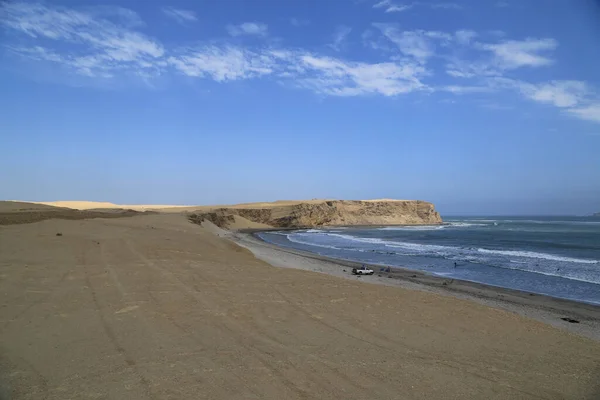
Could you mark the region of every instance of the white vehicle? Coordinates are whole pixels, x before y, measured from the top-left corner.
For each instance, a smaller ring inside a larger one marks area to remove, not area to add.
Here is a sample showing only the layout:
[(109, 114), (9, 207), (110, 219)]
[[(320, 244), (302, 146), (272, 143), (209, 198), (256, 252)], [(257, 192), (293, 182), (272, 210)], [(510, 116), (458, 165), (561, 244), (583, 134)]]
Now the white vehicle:
[(357, 275), (370, 275), (374, 274), (374, 270), (368, 268), (364, 266), (361, 267), (352, 269), (352, 274)]

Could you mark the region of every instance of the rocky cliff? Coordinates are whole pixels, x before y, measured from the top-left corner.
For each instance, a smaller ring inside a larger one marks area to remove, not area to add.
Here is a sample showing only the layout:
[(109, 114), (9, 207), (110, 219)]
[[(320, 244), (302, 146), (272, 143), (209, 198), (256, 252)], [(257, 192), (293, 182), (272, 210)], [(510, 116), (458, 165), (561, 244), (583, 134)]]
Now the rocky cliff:
[(237, 216), (249, 221), (277, 228), (293, 228), (325, 226), (351, 225), (402, 225), (437, 224), (442, 222), (440, 215), (436, 212), (433, 204), (424, 201), (400, 200), (375, 200), (361, 201), (325, 200), (323, 201), (309, 201), (283, 205), (276, 203), (267, 204), (263, 203), (258, 207), (247, 206), (249, 207), (238, 206), (215, 209), (205, 213), (190, 214), (190, 219), (195, 222), (200, 222), (207, 219), (225, 228), (232, 219), (227, 216)]

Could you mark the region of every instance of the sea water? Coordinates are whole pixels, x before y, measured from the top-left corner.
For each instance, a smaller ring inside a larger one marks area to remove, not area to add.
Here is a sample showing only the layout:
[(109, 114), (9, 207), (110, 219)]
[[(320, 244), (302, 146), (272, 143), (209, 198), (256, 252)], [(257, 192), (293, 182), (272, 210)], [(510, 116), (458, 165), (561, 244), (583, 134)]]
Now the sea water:
[(269, 232), (258, 233), (261, 239), (277, 245), (311, 252), (330, 257), (385, 266), (395, 266), (422, 271), (435, 275), (465, 280), (590, 303), (600, 304), (600, 217), (456, 217), (444, 219), (446, 225), (360, 228), (340, 228)]

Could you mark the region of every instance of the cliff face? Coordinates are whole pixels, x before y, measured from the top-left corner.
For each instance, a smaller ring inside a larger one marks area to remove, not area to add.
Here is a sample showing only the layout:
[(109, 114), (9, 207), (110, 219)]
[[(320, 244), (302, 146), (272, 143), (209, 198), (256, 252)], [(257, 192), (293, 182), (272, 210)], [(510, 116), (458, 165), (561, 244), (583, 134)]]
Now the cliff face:
[[(256, 223), (264, 224), (278, 228), (310, 227), (344, 225), (396, 225), (435, 224), (443, 222), (440, 216), (436, 211), (433, 204), (422, 201), (391, 201), (387, 200), (375, 201), (354, 201), (333, 200), (318, 202), (300, 202), (296, 204), (279, 206), (276, 202), (268, 207), (252, 208), (237, 207), (216, 209), (212, 211), (218, 215), (235, 215)], [(193, 214), (190, 219), (201, 219), (203, 214)]]

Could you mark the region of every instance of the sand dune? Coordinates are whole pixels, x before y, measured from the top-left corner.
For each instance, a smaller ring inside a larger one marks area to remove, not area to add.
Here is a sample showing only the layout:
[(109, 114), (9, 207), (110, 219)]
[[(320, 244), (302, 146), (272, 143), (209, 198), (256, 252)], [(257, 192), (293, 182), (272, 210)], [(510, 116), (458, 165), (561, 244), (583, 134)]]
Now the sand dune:
[(111, 218), (128, 217), (142, 215), (147, 212), (136, 211), (128, 209), (115, 208), (89, 209), (82, 210), (63, 207), (59, 207), (43, 204), (6, 201), (0, 201), (0, 225), (4, 225), (23, 224), (37, 222), (49, 219), (56, 219), (79, 220), (94, 218)]
[(81, 210), (98, 209), (112, 209), (116, 208), (125, 209), (139, 210), (160, 209), (190, 207), (194, 206), (161, 205), (121, 205), (108, 202), (80, 201), (54, 201), (52, 202), (30, 202), (28, 203), (57, 207), (61, 207)]
[(0, 201), (0, 212), (23, 212), (44, 211), (55, 210), (62, 207), (45, 204), (39, 203), (24, 202), (14, 201)]
[[(206, 209), (211, 209), (224, 207), (237, 208), (255, 208), (276, 207), (288, 205), (294, 205), (302, 203), (311, 204), (317, 204), (336, 199), (313, 199), (311, 200), (280, 200), (272, 202), (262, 202), (244, 203), (229, 205), (169, 205), (147, 204), (117, 204), (109, 202), (83, 201), (64, 201), (36, 202), (32, 201), (28, 202), (17, 200), (11, 202), (16, 202), (69, 208), (82, 210), (95, 209), (104, 209), (117, 208), (137, 210), (150, 210), (173, 209), (178, 209), (182, 210), (187, 209), (191, 210)], [(361, 201), (373, 202), (390, 201), (405, 201), (407, 200), (389, 199), (373, 199)]]

